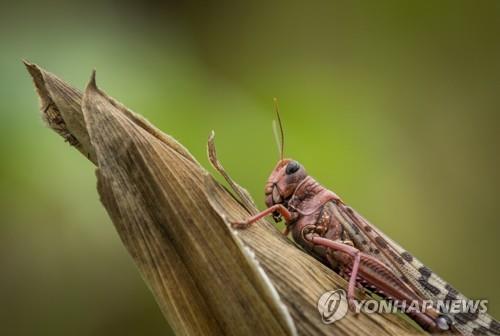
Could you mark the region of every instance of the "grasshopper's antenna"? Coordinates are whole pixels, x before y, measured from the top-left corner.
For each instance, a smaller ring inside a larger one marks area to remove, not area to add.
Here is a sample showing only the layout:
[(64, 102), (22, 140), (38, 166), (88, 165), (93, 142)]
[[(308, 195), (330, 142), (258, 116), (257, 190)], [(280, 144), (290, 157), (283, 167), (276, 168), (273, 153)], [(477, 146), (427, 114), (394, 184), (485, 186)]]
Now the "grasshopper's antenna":
[[(283, 160), (284, 156), (284, 133), (282, 123), (280, 116), (278, 102), (277, 98), (273, 98), (275, 109), (275, 110), (277, 117), (277, 121), (278, 125), (276, 125), (276, 119), (273, 123), (273, 129), (277, 146), (278, 146), (278, 150), (280, 155), (280, 160)], [(279, 129), (278, 131), (278, 127), (279, 125)]]

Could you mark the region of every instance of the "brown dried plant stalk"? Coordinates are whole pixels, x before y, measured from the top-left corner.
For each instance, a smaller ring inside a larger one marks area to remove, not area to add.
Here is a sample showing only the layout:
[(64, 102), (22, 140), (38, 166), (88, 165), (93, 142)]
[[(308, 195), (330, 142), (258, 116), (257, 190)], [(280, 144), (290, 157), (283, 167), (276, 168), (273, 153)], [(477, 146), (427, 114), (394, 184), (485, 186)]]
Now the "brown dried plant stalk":
[(212, 132), (208, 146), (210, 161), (228, 182), (238, 199), (216, 181), (191, 155), (182, 145), (112, 98), (98, 88), (93, 74), (90, 82), (83, 93), (36, 65), (25, 61), (26, 66), (33, 79), (41, 104), (42, 117), (50, 127), (96, 165), (97, 187), (101, 200), (113, 222), (120, 237), (139, 269), (169, 324), (178, 335), (386, 335), (419, 334), (424, 333), (404, 316), (348, 313), (346, 317), (330, 325), (323, 324), (316, 307), (318, 298), (326, 291), (346, 286), (345, 280), (310, 256), (303, 252), (265, 220), (244, 231), (234, 231), (228, 221), (241, 220), (257, 210), (249, 194), (232, 180), (217, 160)]

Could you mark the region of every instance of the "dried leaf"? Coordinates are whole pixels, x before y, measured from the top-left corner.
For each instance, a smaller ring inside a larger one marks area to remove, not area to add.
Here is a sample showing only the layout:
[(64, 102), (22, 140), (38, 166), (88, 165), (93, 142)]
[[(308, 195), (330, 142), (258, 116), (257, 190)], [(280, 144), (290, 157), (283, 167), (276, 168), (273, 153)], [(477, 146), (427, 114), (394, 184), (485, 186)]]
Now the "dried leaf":
[(166, 318), (177, 334), (202, 335), (236, 334), (241, 335), (295, 335), (364, 335), (368, 333), (375, 335), (419, 333), (418, 329), (405, 319), (394, 315), (354, 315), (350, 313), (343, 319), (331, 325), (322, 324), (315, 304), (320, 295), (326, 291), (345, 286), (346, 282), (330, 269), (303, 252), (264, 219), (245, 231), (233, 231), (227, 221), (244, 218), (257, 211), (249, 194), (231, 179), (217, 159), (212, 135), (209, 142), (209, 156), (214, 167), (224, 176), (239, 198), (239, 202), (204, 170), (183, 146), (97, 88), (94, 75), (83, 95), (60, 79), (31, 63), (26, 63), (42, 102), (42, 110), (49, 126), (74, 145), (97, 166), (98, 189), (102, 200), (122, 240), (138, 267), (145, 281), (151, 289)]
[(256, 214), (258, 211), (254, 202), (247, 190), (246, 190), (233, 181), (230, 177), (226, 172), (222, 165), (217, 158), (217, 154), (215, 144), (215, 133), (216, 132), (212, 131), (209, 136), (207, 149), (209, 160), (212, 165), (225, 179), (236, 194), (244, 207), (251, 214)]

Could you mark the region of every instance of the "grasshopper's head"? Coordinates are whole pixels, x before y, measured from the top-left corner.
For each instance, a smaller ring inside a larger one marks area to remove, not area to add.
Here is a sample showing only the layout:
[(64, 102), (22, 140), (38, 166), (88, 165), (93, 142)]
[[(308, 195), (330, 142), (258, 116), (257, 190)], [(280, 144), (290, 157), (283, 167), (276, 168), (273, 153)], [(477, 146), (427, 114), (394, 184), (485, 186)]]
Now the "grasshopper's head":
[[(282, 204), (286, 207), (288, 206), (288, 202), (296, 190), (299, 185), (307, 176), (305, 169), (298, 162), (291, 159), (284, 159), (284, 134), (278, 107), (277, 100), (275, 97), (275, 109), (278, 123), (273, 123), (276, 140), (280, 156), (280, 159), (269, 177), (265, 187), (265, 202), (268, 208), (276, 204)], [(276, 222), (280, 221), (282, 216), (276, 211), (273, 215), (273, 217)]]
[[(289, 159), (284, 159), (280, 160), (272, 172), (265, 186), (265, 202), (268, 208), (269, 207), (276, 204), (282, 204), (287, 206), (289, 199), (291, 198), (299, 184), (308, 176), (303, 166), (296, 161)], [(279, 217), (274, 216), (275, 220), (279, 220)]]

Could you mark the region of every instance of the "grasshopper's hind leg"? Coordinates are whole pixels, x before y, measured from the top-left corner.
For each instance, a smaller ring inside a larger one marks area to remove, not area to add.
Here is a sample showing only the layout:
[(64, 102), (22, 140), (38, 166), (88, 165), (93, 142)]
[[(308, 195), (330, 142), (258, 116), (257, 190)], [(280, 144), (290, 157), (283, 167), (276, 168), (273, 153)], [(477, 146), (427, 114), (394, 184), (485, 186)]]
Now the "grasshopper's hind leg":
[(347, 298), (350, 306), (353, 311), (355, 307), (354, 302), (354, 294), (356, 286), (356, 281), (358, 273), (360, 263), (361, 259), (361, 253), (359, 250), (352, 246), (340, 241), (336, 241), (325, 238), (320, 237), (312, 233), (307, 233), (304, 237), (315, 245), (319, 245), (338, 251), (343, 252), (349, 255), (353, 258), (351, 272), (348, 283)]
[[(354, 309), (354, 291), (358, 276), (372, 284), (377, 289), (386, 293), (389, 299), (393, 298), (397, 300), (410, 302), (415, 301), (419, 302), (419, 307), (423, 303), (422, 299), (417, 295), (400, 280), (396, 277), (388, 267), (376, 259), (341, 241), (328, 239), (311, 232), (307, 232), (304, 236), (308, 241), (315, 245), (323, 246), (332, 250), (332, 252), (341, 252), (335, 255), (339, 260), (341, 265), (350, 269), (350, 273), (347, 296), (350, 307)], [(414, 320), (426, 330), (433, 332), (439, 332), (449, 329), (449, 325), (443, 319), (439, 312), (431, 307), (422, 311), (418, 310), (408, 313)], [(361, 269), (359, 267), (363, 264)]]

